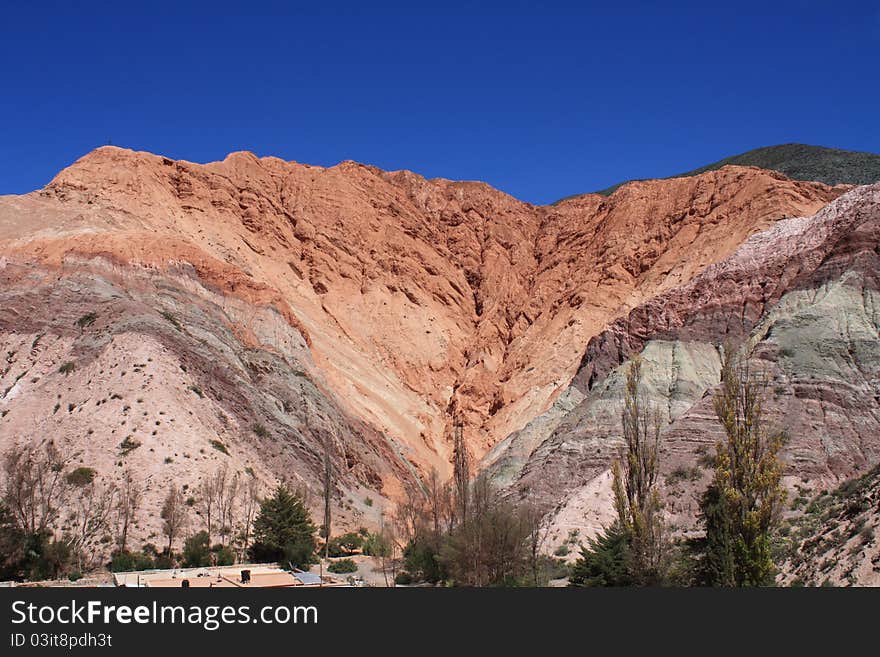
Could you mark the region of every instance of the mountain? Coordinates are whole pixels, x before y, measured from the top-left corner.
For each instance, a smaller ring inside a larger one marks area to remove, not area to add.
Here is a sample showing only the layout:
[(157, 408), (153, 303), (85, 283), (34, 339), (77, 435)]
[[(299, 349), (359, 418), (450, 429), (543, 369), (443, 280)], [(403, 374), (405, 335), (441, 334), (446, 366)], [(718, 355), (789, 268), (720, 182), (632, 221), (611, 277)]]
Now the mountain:
[[(460, 426), (473, 460), (513, 495), (533, 495), (553, 508), (549, 519), (557, 542), (568, 528), (595, 529), (609, 509), (607, 467), (617, 443), (621, 369), (635, 352), (645, 358), (652, 398), (667, 410), (665, 465), (670, 475), (699, 461), (716, 431), (706, 397), (718, 380), (718, 344), (741, 337), (778, 370), (781, 405), (776, 416), (798, 428), (786, 454), (792, 478), (806, 478), (815, 489), (860, 472), (877, 462), (875, 274), (877, 189), (791, 180), (779, 172), (733, 165), (687, 177), (629, 183), (610, 196), (584, 195), (549, 206), (530, 206), (482, 183), (429, 180), (408, 171), (388, 172), (349, 161), (327, 168), (234, 152), (221, 162), (198, 164), (105, 146), (78, 160), (38, 192), (0, 200), (0, 449), (49, 439), (109, 480), (135, 470), (151, 504), (158, 505), (169, 481), (194, 489), (222, 463), (269, 486), (280, 478), (309, 491), (313, 507), (319, 502), (325, 444), (337, 473), (334, 522), (343, 527), (376, 526), (405, 490), (426, 480), (432, 469), (449, 477), (454, 428)], [(683, 529), (693, 524), (686, 480), (670, 485), (670, 512)], [(147, 519), (139, 530), (143, 539), (158, 531), (158, 521)]]
[[(753, 166), (768, 170), (777, 171), (794, 180), (822, 182), (831, 185), (843, 184), (862, 185), (880, 181), (880, 155), (874, 153), (851, 151), (801, 144), (785, 144), (758, 148), (738, 155), (732, 156), (702, 167), (672, 176), (669, 178), (689, 177), (731, 165), (742, 166)], [(609, 196), (627, 182), (623, 182), (597, 192), (604, 196)]]
[(618, 318), (588, 342), (576, 375), (552, 408), (495, 447), (485, 465), (498, 482), (554, 508), (555, 542), (562, 542), (580, 517), (593, 513), (595, 523), (610, 517), (610, 497), (598, 498), (607, 488), (607, 470), (620, 444), (619, 425), (626, 363), (637, 354), (646, 362), (646, 395), (664, 415), (662, 459), (669, 513), (680, 531), (697, 530), (695, 493), (707, 484), (712, 469), (706, 458), (722, 434), (712, 409), (712, 391), (719, 381), (721, 353), (725, 343), (744, 344), (751, 358), (769, 380), (765, 409), (771, 425), (784, 428), (790, 438), (783, 451), (788, 485), (820, 489), (860, 474), (880, 462), (880, 276), (880, 188), (880, 184), (853, 189), (811, 217), (785, 219), (745, 240), (732, 254), (706, 268), (684, 284), (657, 295)]

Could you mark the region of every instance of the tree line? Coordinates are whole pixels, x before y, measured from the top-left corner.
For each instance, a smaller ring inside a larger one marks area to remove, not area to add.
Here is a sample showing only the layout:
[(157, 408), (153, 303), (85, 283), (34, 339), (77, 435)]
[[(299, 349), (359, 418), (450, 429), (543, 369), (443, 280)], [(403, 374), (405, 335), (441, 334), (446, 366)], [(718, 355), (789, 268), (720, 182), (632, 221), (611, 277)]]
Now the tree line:
[(50, 441), (43, 445), (9, 449), (2, 457), (3, 484), (0, 499), (0, 580), (77, 579), (87, 572), (105, 566), (114, 571), (188, 566), (230, 565), (240, 560), (282, 561), (296, 567), (308, 567), (315, 551), (315, 530), (307, 513), (305, 492), (292, 493), (281, 484), (271, 496), (262, 498), (257, 478), (231, 471), (225, 463), (188, 494), (187, 488), (170, 483), (159, 511), (163, 541), (159, 547), (149, 542), (135, 550), (129, 537), (143, 519), (143, 483), (127, 470), (119, 483), (104, 481), (92, 467), (72, 467), (71, 460)]

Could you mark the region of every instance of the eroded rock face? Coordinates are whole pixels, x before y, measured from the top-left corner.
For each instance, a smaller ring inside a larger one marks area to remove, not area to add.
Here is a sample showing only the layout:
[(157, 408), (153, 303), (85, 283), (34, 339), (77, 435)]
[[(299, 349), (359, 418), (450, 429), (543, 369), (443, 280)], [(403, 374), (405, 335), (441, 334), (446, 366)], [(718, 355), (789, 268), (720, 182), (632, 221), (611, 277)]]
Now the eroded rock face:
[[(353, 518), (377, 513), (360, 503), (367, 494), (393, 500), (402, 484), (433, 469), (449, 474), (452, 425), (460, 422), (473, 455), (497, 466), (498, 481), (523, 483), (546, 467), (550, 480), (572, 468), (573, 481), (588, 481), (606, 461), (615, 410), (613, 370), (652, 340), (657, 352), (659, 393), (673, 391), (669, 417), (685, 417), (714, 372), (718, 336), (750, 333), (787, 291), (810, 288), (807, 270), (835, 280), (852, 269), (850, 253), (874, 237), (829, 226), (825, 261), (810, 265), (818, 239), (815, 227), (786, 235), (804, 222), (784, 218), (812, 215), (846, 189), (793, 181), (757, 168), (730, 167), (691, 178), (630, 183), (608, 197), (587, 194), (550, 207), (532, 207), (481, 183), (428, 180), (409, 172), (385, 172), (349, 161), (327, 169), (235, 152), (222, 162), (200, 165), (106, 146), (79, 160), (38, 193), (0, 199), (0, 272), (3, 278), (2, 336), (17, 365), (3, 374), (4, 390), (21, 367), (40, 370), (43, 388), (28, 389), (22, 377), (0, 401), (2, 441), (30, 436), (77, 436), (87, 427), (18, 412), (45, 398), (87, 389), (130, 349), (164, 364), (176, 427), (190, 452), (209, 435), (229, 443), (236, 465), (252, 464), (269, 481), (283, 472), (314, 487), (319, 474), (317, 426), (332, 428), (343, 481), (338, 502)], [(89, 449), (114, 453), (121, 430), (108, 421), (87, 438)], [(142, 453), (159, 475), (171, 438)], [(55, 346), (51, 358), (23, 348), (40, 332)], [(80, 331), (74, 322), (95, 308), (100, 321)], [(221, 396), (177, 395), (189, 385), (211, 391), (213, 384)], [(52, 371), (64, 360), (90, 362), (65, 375)], [(265, 425), (276, 442), (254, 438), (253, 423)], [(201, 478), (209, 464), (186, 470), (189, 479)], [(600, 417), (609, 424), (602, 430), (584, 427)], [(180, 318), (180, 331), (162, 313)], [(177, 478), (178, 456), (167, 472)]]
[[(521, 494), (535, 495), (562, 510), (606, 470), (620, 445), (620, 414), (624, 369), (630, 357), (639, 353), (646, 363), (645, 391), (666, 420), (662, 444), (663, 468), (667, 478), (667, 509), (675, 525), (684, 530), (694, 528), (696, 506), (693, 494), (704, 486), (710, 474), (705, 457), (721, 434), (712, 408), (711, 393), (718, 380), (721, 347), (728, 342), (745, 344), (756, 367), (766, 372), (769, 380), (766, 404), (769, 422), (790, 435), (783, 453), (789, 482), (819, 488), (858, 475), (880, 461), (880, 316), (878, 275), (880, 235), (880, 184), (855, 189), (810, 218), (787, 219), (750, 238), (728, 258), (708, 267), (686, 284), (660, 294), (613, 322), (589, 343), (571, 386), (583, 399), (563, 415), (553, 409), (531, 424), (552, 426), (524, 460), (512, 486)], [(493, 455), (490, 472), (500, 472), (504, 442)], [(512, 479), (509, 466), (503, 476)], [(687, 470), (687, 477), (672, 475)]]

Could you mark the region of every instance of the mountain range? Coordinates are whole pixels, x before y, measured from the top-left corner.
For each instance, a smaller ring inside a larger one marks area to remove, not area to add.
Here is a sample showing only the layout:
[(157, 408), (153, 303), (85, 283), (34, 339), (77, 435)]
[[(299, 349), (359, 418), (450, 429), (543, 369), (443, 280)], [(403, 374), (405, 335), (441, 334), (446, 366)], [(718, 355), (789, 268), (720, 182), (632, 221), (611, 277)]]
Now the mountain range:
[[(159, 505), (169, 480), (193, 489), (222, 463), (269, 484), (282, 478), (319, 496), (324, 446), (329, 441), (336, 478), (333, 503), (342, 526), (376, 526), (410, 486), (450, 476), (454, 433), (460, 429), (475, 465), (512, 496), (538, 500), (547, 511), (550, 550), (559, 548), (575, 530), (584, 539), (611, 519), (610, 464), (619, 448), (624, 367), (636, 354), (643, 358), (647, 396), (663, 415), (662, 464), (667, 514), (678, 532), (696, 531), (695, 491), (711, 476), (706, 457), (720, 434), (710, 403), (725, 343), (741, 343), (772, 377), (766, 406), (772, 422), (785, 429), (786, 485), (813, 495), (868, 472), (880, 462), (880, 183), (880, 156), (795, 145), (755, 150), (670, 179), (635, 181), (541, 207), (525, 203), (482, 183), (427, 179), (408, 171), (389, 172), (350, 161), (326, 168), (238, 152), (217, 163), (198, 164), (110, 146), (88, 153), (35, 193), (0, 197), (0, 448), (50, 440), (108, 479), (136, 470), (150, 504)], [(155, 517), (137, 529), (143, 539), (159, 531)], [(857, 580), (872, 569), (857, 565), (850, 571)]]

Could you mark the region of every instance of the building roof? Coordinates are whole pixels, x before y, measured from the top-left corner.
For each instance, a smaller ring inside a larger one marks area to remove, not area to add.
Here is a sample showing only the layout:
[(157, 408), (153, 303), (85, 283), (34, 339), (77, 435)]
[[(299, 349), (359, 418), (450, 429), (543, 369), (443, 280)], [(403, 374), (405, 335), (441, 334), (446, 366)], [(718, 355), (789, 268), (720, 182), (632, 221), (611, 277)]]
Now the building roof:
[[(190, 588), (270, 588), (304, 586), (321, 586), (321, 580), (318, 575), (306, 572), (287, 572), (276, 565), (256, 564), (240, 564), (235, 566), (141, 571), (113, 573), (116, 586), (162, 588), (181, 588), (183, 580), (188, 580)], [(250, 571), (250, 582), (243, 582), (241, 574), (244, 569)], [(330, 585), (338, 582), (325, 582)]]
[(294, 572), (293, 577), (297, 579), (303, 585), (321, 585), (321, 579), (319, 575), (313, 573), (305, 572)]

